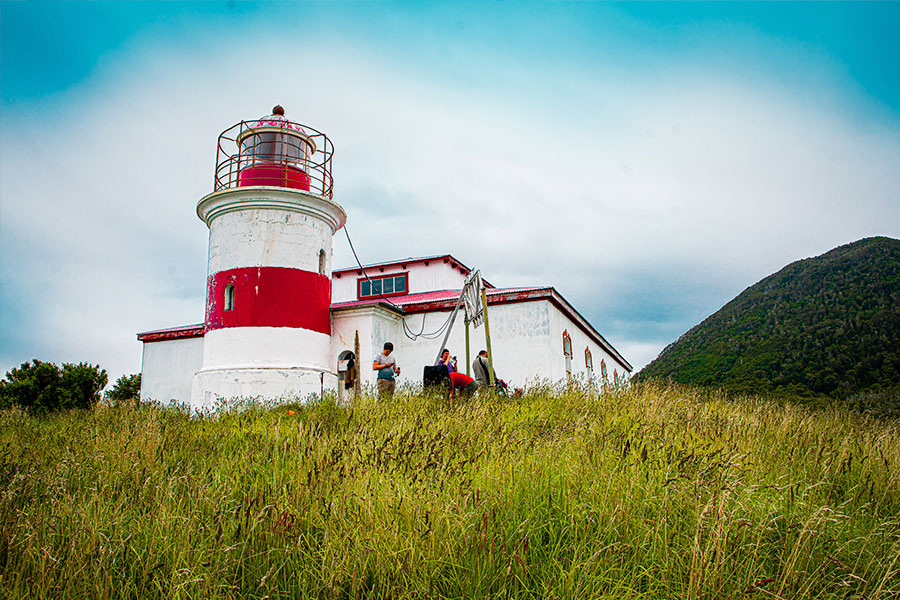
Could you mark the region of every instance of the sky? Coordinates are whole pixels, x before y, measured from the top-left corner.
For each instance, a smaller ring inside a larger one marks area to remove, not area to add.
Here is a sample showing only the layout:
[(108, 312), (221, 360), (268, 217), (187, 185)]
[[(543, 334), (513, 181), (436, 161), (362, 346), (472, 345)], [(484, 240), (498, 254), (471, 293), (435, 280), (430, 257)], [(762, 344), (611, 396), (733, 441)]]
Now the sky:
[[(790, 263), (865, 237), (900, 235), (900, 2), (850, 3), (352, 2), (19, 2), (0, 0), (0, 373), (31, 359), (98, 364), (115, 377), (140, 371), (142, 331), (203, 322), (208, 230), (195, 214), (197, 201), (212, 190), (217, 134), (239, 121), (259, 118), (281, 103), (289, 118), (325, 132), (334, 143), (334, 199), (348, 211), (347, 229), (363, 263), (450, 253), (500, 287), (553, 285), (639, 370), (674, 340), (754, 283)], [(343, 231), (334, 237), (334, 267), (355, 264)]]

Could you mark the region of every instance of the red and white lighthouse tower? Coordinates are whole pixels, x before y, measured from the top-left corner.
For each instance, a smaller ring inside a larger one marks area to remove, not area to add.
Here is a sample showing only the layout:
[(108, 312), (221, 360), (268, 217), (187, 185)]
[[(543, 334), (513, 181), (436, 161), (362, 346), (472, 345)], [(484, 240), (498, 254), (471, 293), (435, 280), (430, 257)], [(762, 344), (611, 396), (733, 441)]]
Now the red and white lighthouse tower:
[(330, 321), (332, 236), (346, 223), (346, 211), (332, 200), (332, 144), (323, 133), (286, 119), (282, 107), (276, 106), (270, 115), (257, 120), (239, 122), (219, 136), (214, 191), (199, 201), (196, 214), (209, 226), (207, 297), (202, 366), (192, 382), (191, 405), (194, 410), (210, 407), (219, 399), (243, 398), (292, 399), (319, 392), (320, 386), (333, 387), (337, 378), (330, 367), (331, 325)]

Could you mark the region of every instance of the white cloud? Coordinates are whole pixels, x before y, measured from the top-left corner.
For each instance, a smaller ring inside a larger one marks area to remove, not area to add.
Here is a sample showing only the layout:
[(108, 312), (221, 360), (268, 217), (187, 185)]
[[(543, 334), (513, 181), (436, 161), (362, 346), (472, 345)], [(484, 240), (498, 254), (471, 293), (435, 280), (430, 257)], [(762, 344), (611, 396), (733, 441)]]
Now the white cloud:
[[(2, 146), (2, 262), (4, 333), (3, 369), (30, 358), (29, 347), (46, 360), (99, 362), (115, 375), (140, 370), (136, 331), (199, 322), (203, 317), (207, 228), (193, 214), (197, 200), (211, 189), (216, 135), (235, 121), (263, 115), (276, 101), (285, 104), (289, 116), (325, 131), (335, 142), (335, 199), (348, 210), (350, 232), (363, 262), (449, 251), (499, 285), (551, 284), (561, 290), (638, 367), (664, 346), (660, 333), (686, 329), (751, 283), (788, 263), (870, 234), (900, 235), (898, 125), (809, 103), (803, 89), (793, 95), (716, 72), (652, 79), (594, 80), (591, 75), (537, 70), (525, 78), (517, 65), (487, 64), (478, 74), (477, 92), (457, 80), (451, 87), (424, 75), (417, 65), (391, 62), (370, 47), (322, 54), (307, 40), (305, 45), (253, 40), (222, 49), (208, 40), (186, 60), (177, 47), (164, 51), (136, 46), (85, 86), (51, 106), (5, 109)], [(335, 238), (335, 265), (354, 261), (341, 234)], [(650, 298), (654, 285), (671, 291), (669, 297)], [(671, 315), (667, 305), (693, 308)], [(632, 277), (650, 277), (636, 287)]]

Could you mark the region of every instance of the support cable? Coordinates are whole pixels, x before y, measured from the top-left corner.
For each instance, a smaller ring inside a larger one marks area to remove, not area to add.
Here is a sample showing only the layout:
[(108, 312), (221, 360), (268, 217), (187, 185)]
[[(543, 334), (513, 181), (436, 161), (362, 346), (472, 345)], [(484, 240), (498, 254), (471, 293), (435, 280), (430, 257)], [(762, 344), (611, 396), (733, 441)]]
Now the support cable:
[[(377, 295), (391, 306), (398, 310), (401, 316), (401, 322), (404, 335), (410, 340), (415, 341), (420, 337), (427, 339), (436, 339), (441, 336), (450, 324), (457, 311), (452, 311), (443, 324), (435, 332), (424, 333), (425, 323), (427, 314), (423, 314), (422, 325), (418, 334), (412, 331), (406, 322), (406, 311), (400, 306), (390, 300), (379, 291)], [(343, 228), (349, 245), (355, 259), (363, 275), (370, 284), (371, 289), (375, 289), (355, 250), (346, 225)]]

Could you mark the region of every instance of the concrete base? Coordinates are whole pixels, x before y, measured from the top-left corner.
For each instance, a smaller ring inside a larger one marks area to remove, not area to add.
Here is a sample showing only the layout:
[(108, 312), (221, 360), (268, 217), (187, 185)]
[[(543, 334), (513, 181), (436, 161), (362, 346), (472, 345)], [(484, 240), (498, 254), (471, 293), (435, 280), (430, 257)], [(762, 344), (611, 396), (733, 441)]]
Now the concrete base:
[(198, 412), (213, 409), (222, 401), (241, 400), (250, 400), (275, 403), (304, 402), (313, 397), (317, 399), (322, 392), (336, 392), (338, 380), (335, 373), (316, 369), (300, 367), (288, 368), (251, 368), (212, 369), (198, 371), (193, 378), (191, 398), (191, 411)]

